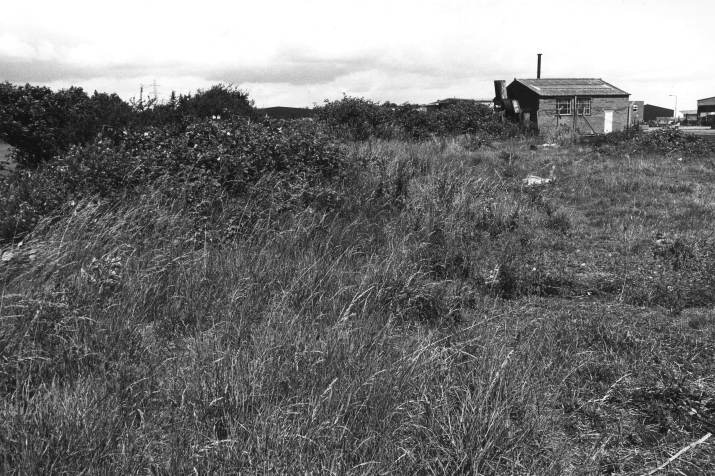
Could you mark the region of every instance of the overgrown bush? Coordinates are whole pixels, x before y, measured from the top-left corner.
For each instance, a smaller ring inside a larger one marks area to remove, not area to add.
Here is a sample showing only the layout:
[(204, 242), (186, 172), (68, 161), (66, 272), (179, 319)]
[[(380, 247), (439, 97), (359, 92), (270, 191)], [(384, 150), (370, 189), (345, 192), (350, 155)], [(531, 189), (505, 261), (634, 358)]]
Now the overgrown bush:
[(117, 128), (126, 127), (132, 120), (132, 109), (115, 94), (110, 95), (97, 93), (90, 97), (81, 88), (73, 87), (55, 92), (48, 88), (28, 85), (18, 87), (8, 82), (0, 84), (0, 138), (17, 149), (17, 159), (22, 165), (35, 166), (41, 162), (65, 151), (70, 145), (82, 143), (90, 140), (106, 126)]
[(230, 85), (218, 84), (207, 90), (200, 90), (194, 95), (172, 95), (168, 103), (159, 105), (155, 99), (125, 102), (115, 94), (95, 93), (90, 97), (80, 88), (74, 87), (54, 92), (50, 88), (28, 85), (18, 86), (7, 82), (0, 84), (0, 138), (18, 150), (16, 158), (21, 165), (33, 167), (66, 151), (73, 145), (79, 145), (94, 140), (98, 133), (116, 136), (128, 129), (140, 129), (153, 126), (183, 129), (197, 119), (219, 116), (225, 118), (240, 116), (255, 118), (255, 110), (247, 92)]
[(139, 127), (157, 126), (178, 128), (182, 130), (197, 119), (216, 118), (248, 117), (254, 119), (258, 118), (254, 105), (247, 92), (231, 85), (217, 84), (206, 90), (198, 90), (195, 94), (177, 95), (173, 91), (167, 103), (158, 103), (154, 97), (145, 102), (131, 101), (135, 111), (134, 126)]
[[(193, 95), (180, 96), (176, 101), (176, 108), (182, 116), (191, 116), (201, 118), (205, 118), (215, 116), (227, 117), (242, 116), (250, 117), (255, 114), (254, 105), (247, 92), (231, 85), (217, 84), (206, 90), (199, 90)], [(172, 101), (170, 101), (168, 106), (172, 106)]]
[(363, 140), (373, 137), (381, 137), (390, 136), (390, 124), (392, 120), (389, 108), (367, 99), (348, 96), (344, 96), (340, 101), (330, 101), (326, 100), (323, 106), (317, 108), (317, 118), (322, 122), (337, 136), (352, 140)]
[(224, 200), (249, 195), (262, 190), (285, 206), (299, 202), (319, 206), (329, 206), (338, 198), (335, 186), (349, 172), (342, 148), (317, 125), (309, 121), (259, 123), (237, 118), (224, 121), (205, 120), (192, 123), (183, 132), (167, 127), (148, 128), (143, 131), (127, 131), (119, 138), (99, 137), (90, 144), (72, 147), (69, 151), (35, 170), (20, 170), (0, 181), (0, 239), (7, 240), (28, 232), (40, 217), (60, 210), (70, 202), (93, 196), (115, 197), (147, 187), (160, 187), (169, 196), (182, 199), (197, 213), (208, 215)]
[(610, 133), (605, 136), (602, 149), (609, 153), (616, 154), (626, 153), (631, 154), (654, 153), (664, 153), (668, 155), (679, 155), (691, 157), (705, 157), (715, 153), (715, 144), (693, 135), (684, 133), (677, 129), (663, 128), (646, 132), (635, 128), (629, 130)]
[(487, 106), (469, 102), (459, 102), (438, 108), (420, 109), (408, 104), (398, 106), (390, 103), (380, 104), (367, 99), (346, 96), (337, 101), (328, 101), (316, 110), (317, 119), (326, 124), (335, 135), (350, 140), (364, 140), (370, 138), (416, 140), (422, 140), (435, 137), (467, 135), (476, 135), (484, 137), (513, 137), (522, 133), (518, 126), (500, 122)]

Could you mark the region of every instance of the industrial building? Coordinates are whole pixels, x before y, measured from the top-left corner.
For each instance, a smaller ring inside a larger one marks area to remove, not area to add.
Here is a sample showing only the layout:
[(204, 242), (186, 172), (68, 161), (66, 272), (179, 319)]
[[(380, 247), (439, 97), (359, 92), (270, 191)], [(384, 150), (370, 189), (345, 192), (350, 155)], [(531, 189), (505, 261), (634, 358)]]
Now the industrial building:
[(698, 125), (698, 119), (697, 110), (682, 110), (678, 112), (682, 115), (682, 124), (689, 125)]
[(645, 123), (656, 121), (660, 118), (674, 118), (674, 110), (653, 105), (649, 104), (644, 104), (643, 120)]
[(697, 115), (699, 120), (701, 124), (715, 125), (715, 97), (708, 98), (697, 100)]

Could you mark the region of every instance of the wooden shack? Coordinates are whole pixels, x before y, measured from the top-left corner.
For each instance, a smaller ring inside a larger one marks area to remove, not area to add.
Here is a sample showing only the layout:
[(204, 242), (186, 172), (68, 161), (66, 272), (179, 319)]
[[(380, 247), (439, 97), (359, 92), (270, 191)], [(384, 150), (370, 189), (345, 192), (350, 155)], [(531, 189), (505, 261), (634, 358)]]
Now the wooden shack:
[(509, 100), (518, 100), (523, 122), (541, 130), (545, 128), (556, 128), (564, 126), (583, 134), (598, 133), (606, 133), (625, 129), (630, 121), (631, 110), (628, 93), (598, 78), (542, 78), (538, 79), (516, 79), (506, 87)]

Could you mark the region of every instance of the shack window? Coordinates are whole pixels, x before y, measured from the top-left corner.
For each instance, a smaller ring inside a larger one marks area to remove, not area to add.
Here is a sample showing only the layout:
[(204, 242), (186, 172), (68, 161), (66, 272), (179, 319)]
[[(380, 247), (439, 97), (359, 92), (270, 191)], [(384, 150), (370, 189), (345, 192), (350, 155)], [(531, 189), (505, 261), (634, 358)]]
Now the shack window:
[(572, 99), (556, 99), (556, 108), (557, 114), (562, 115), (572, 115)]
[(577, 106), (576, 110), (578, 115), (584, 115), (591, 116), (591, 98), (577, 98)]

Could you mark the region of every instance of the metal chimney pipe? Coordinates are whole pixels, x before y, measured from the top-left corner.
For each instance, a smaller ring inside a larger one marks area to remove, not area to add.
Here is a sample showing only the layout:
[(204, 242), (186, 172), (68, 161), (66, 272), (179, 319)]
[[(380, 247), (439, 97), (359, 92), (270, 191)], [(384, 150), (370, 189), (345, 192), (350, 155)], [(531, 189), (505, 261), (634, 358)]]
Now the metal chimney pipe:
[(508, 96), (506, 88), (506, 80), (494, 80), (495, 92), (495, 97), (501, 101), (506, 100)]
[(540, 79), (541, 75), (541, 59), (542, 53), (538, 53), (537, 56), (538, 57), (537, 64), (537, 79)]

